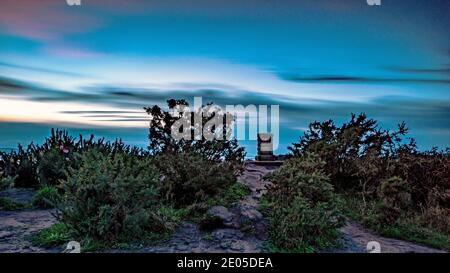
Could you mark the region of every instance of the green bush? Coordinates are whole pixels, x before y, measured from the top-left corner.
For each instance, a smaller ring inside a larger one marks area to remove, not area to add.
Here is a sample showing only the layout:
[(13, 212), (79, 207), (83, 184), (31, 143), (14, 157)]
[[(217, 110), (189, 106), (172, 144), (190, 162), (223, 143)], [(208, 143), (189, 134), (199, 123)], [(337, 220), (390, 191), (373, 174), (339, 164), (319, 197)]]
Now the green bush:
[(39, 179), (40, 185), (44, 186), (45, 185), (51, 186), (54, 185), (58, 185), (60, 181), (66, 178), (67, 174), (67, 170), (69, 166), (70, 162), (70, 158), (57, 149), (52, 149), (47, 151), (43, 152), (39, 159), (39, 163), (37, 167), (37, 172)]
[(31, 188), (35, 188), (38, 187), (38, 179), (36, 173), (36, 168), (35, 163), (31, 160), (27, 158), (18, 161), (15, 174), (16, 176), (15, 183), (15, 187)]
[[(154, 155), (168, 153), (193, 153), (212, 161), (224, 161), (238, 165), (242, 162), (245, 156), (245, 149), (239, 146), (236, 138), (230, 138), (233, 124), (234, 118), (232, 113), (225, 113), (216, 108), (210, 103), (195, 111), (188, 112), (183, 114), (180, 110), (189, 106), (188, 102), (183, 99), (178, 100), (172, 99), (168, 99), (167, 104), (169, 111), (162, 110), (160, 106), (156, 105), (144, 108), (151, 118), (149, 132), (149, 152)], [(200, 122), (195, 122), (188, 125), (184, 125), (183, 131), (190, 135), (190, 139), (185, 138), (177, 140), (172, 137), (172, 126), (183, 117), (189, 117), (195, 120), (195, 116), (200, 117)], [(211, 141), (205, 138), (204, 134), (194, 137), (195, 133), (208, 131), (218, 137)], [(223, 121), (219, 123), (223, 130), (218, 131), (216, 126), (210, 127), (208, 123), (213, 118)], [(204, 113), (210, 112), (212, 110), (218, 110), (210, 117)]]
[(56, 207), (61, 200), (61, 197), (58, 191), (55, 187), (47, 186), (41, 188), (34, 196), (32, 201), (32, 205), (37, 208), (52, 208)]
[(236, 183), (236, 178), (234, 166), (225, 162), (219, 163), (204, 159), (202, 156), (190, 153), (166, 153), (156, 157), (154, 161), (163, 176), (161, 187), (161, 193), (166, 202), (173, 204), (178, 208), (188, 206), (197, 203), (204, 202), (223, 192), (231, 186)]
[(411, 204), (411, 195), (410, 195), (407, 182), (401, 178), (396, 176), (382, 181), (379, 190), (379, 198), (380, 200), (376, 210), (378, 216), (377, 219), (378, 224), (383, 225), (392, 225), (396, 223), (402, 215), (408, 213), (408, 210)]
[(18, 149), (10, 152), (0, 151), (0, 177), (15, 177), (15, 187), (37, 188), (47, 185), (57, 185), (60, 179), (65, 179), (67, 170), (70, 168), (79, 168), (79, 158), (81, 154), (92, 148), (98, 149), (106, 154), (112, 154), (121, 153), (141, 157), (147, 156), (149, 152), (137, 147), (132, 147), (124, 144), (120, 139), (113, 142), (107, 141), (103, 138), (95, 140), (93, 135), (86, 139), (81, 135), (77, 138), (70, 135), (67, 131), (52, 128), (50, 137), (46, 138), (42, 145), (30, 144), (25, 148), (19, 144)]
[(275, 184), (265, 196), (263, 202), (264, 213), (268, 218), (268, 236), (273, 247), (281, 251), (306, 252), (330, 246), (339, 234), (337, 229), (343, 224), (343, 219), (339, 209), (340, 203), (327, 176), (322, 171), (323, 163), (314, 156), (309, 154), (302, 158), (296, 158), (287, 160), (280, 169), (266, 177)]
[(4, 177), (0, 178), (0, 191), (3, 190), (14, 187), (15, 177), (7, 176), (8, 177)]
[(140, 158), (122, 153), (118, 153), (114, 155), (107, 155), (94, 149), (84, 152), (82, 159), (82, 163), (79, 169), (71, 171), (69, 176), (63, 184), (64, 196), (61, 206), (61, 221), (75, 231), (75, 235), (84, 239), (91, 239), (111, 244), (118, 242), (152, 239), (156, 236), (170, 231), (172, 219), (164, 217), (166, 211), (160, 211), (158, 191), (159, 175), (148, 158)]
[(377, 121), (373, 119), (369, 119), (365, 114), (353, 115), (352, 113), (351, 118), (348, 122), (338, 126), (331, 120), (320, 122), (314, 122), (309, 125), (309, 129), (300, 139), (298, 143), (293, 143), (289, 150), (291, 150), (293, 156), (301, 156), (307, 153), (313, 153), (319, 156), (325, 162), (324, 171), (329, 175), (332, 182), (336, 189), (340, 191), (359, 191), (365, 194), (374, 194), (368, 188), (376, 189), (378, 185), (374, 185), (380, 177), (389, 177), (388, 166), (386, 159), (395, 154), (397, 150), (402, 146), (402, 138), (408, 131), (404, 123), (398, 125), (398, 129), (392, 132), (388, 130), (381, 129)]
[[(418, 151), (414, 138), (405, 138), (408, 130), (404, 122), (398, 125), (398, 129), (394, 131), (382, 129), (376, 120), (367, 118), (365, 114), (352, 115), (350, 121), (338, 126), (331, 120), (311, 123), (307, 132), (290, 149), (293, 157), (302, 157), (309, 153), (317, 154), (325, 163), (324, 170), (338, 193), (345, 197), (346, 201), (354, 205), (346, 211), (348, 215), (366, 225), (379, 231), (388, 229), (395, 230), (406, 230), (399, 224), (407, 222), (417, 230), (425, 230), (429, 228), (448, 237), (450, 226), (450, 177), (450, 150), (438, 151), (436, 147), (428, 151)], [(419, 236), (410, 236), (409, 240), (416, 240)], [(412, 232), (404, 232), (409, 236)], [(398, 234), (396, 231), (389, 234)]]

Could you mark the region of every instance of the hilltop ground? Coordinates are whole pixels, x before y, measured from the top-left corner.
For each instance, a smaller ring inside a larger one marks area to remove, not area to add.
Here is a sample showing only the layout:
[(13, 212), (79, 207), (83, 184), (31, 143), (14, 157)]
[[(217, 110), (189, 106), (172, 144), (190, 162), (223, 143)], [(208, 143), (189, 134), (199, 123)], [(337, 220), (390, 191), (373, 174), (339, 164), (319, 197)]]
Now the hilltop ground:
[[(170, 238), (153, 247), (138, 246), (130, 249), (111, 249), (106, 252), (238, 252), (259, 252), (264, 251), (265, 229), (265, 222), (263, 216), (258, 210), (258, 200), (264, 193), (268, 182), (263, 179), (266, 174), (277, 168), (273, 166), (263, 166), (257, 165), (252, 162), (246, 162), (244, 171), (238, 181), (250, 187), (251, 193), (229, 208), (217, 206), (210, 209), (209, 213), (222, 219), (223, 223), (220, 227), (208, 232), (199, 229), (196, 224), (189, 222), (184, 222)], [(61, 252), (63, 248), (46, 249), (34, 246), (30, 239), (32, 235), (45, 228), (52, 226), (56, 221), (53, 210), (24, 209), (17, 211), (0, 211), (0, 252)], [(402, 253), (414, 252), (425, 253), (437, 253), (442, 251), (419, 245), (399, 240), (381, 237), (355, 223), (348, 221), (345, 226), (341, 228), (342, 236), (337, 248), (324, 250), (324, 252), (344, 252), (348, 253), (361, 252), (367, 252), (366, 247), (368, 242), (375, 241), (381, 244), (381, 252)], [(29, 204), (33, 195), (33, 191), (24, 189), (14, 189), (0, 193), (0, 197), (6, 196), (22, 204)], [(245, 223), (252, 223), (253, 232), (246, 232)]]

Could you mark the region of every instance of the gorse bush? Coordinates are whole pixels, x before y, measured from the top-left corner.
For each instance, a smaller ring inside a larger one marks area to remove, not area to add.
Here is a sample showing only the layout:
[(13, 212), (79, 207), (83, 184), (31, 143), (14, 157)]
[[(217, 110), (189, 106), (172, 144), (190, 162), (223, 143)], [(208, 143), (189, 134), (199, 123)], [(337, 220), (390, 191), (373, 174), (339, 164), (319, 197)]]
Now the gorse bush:
[(72, 170), (66, 181), (62, 184), (65, 193), (61, 209), (61, 221), (75, 231), (76, 236), (83, 238), (89, 238), (109, 243), (147, 239), (151, 236), (167, 232), (167, 227), (172, 225), (165, 222), (171, 219), (164, 218), (159, 209), (159, 199), (158, 192), (159, 174), (152, 164), (150, 159), (137, 157), (119, 153), (113, 154), (106, 154), (96, 149), (91, 149), (82, 155), (80, 169)]
[(93, 134), (87, 140), (81, 135), (77, 138), (70, 136), (67, 131), (52, 129), (50, 138), (49, 136), (42, 145), (30, 144), (25, 148), (19, 145), (17, 150), (9, 152), (0, 152), (0, 177), (15, 177), (15, 187), (32, 187), (37, 188), (41, 186), (52, 185), (58, 184), (60, 179), (65, 179), (68, 168), (76, 168), (80, 163), (80, 155), (86, 151), (94, 148), (110, 154), (114, 154), (121, 153), (144, 157), (150, 153), (139, 148), (127, 146), (120, 139), (113, 142), (105, 141), (103, 137), (95, 141)]
[(327, 175), (323, 172), (324, 162), (313, 155), (309, 154), (301, 158), (288, 159), (281, 168), (266, 177), (274, 183), (264, 198), (264, 212), (269, 219), (268, 234), (270, 241), (278, 251), (288, 251), (307, 252), (329, 246), (338, 235), (337, 229), (342, 225), (343, 219), (339, 209), (340, 204)]
[(376, 194), (376, 189), (379, 184), (376, 180), (380, 177), (385, 177), (388, 166), (386, 159), (394, 155), (398, 148), (402, 147), (402, 137), (408, 132), (405, 123), (400, 124), (397, 131), (392, 132), (388, 130), (383, 130), (379, 128), (378, 124), (375, 120), (367, 118), (364, 114), (357, 115), (352, 115), (350, 121), (339, 127), (330, 120), (323, 122), (314, 122), (309, 125), (309, 130), (301, 137), (299, 142), (294, 144), (289, 148), (294, 156), (300, 156), (306, 153), (313, 153), (319, 156), (325, 163), (325, 172), (330, 175), (331, 180), (338, 190), (346, 190), (367, 191), (372, 195)]
[(3, 171), (7, 176), (15, 177), (14, 182), (14, 187), (36, 187), (38, 184), (38, 179), (36, 170), (38, 153), (34, 150), (35, 146), (32, 144), (27, 147), (26, 151), (20, 144), (17, 151), (12, 151), (9, 155), (1, 154), (1, 156), (3, 163)]
[(5, 177), (1, 177), (0, 175), (0, 190), (3, 190), (14, 187), (15, 179), (16, 177), (7, 176)]
[[(217, 113), (209, 117), (205, 114), (202, 115), (201, 110), (189, 112), (188, 115), (189, 120), (195, 121), (194, 116), (200, 116), (200, 123), (191, 122), (189, 128), (183, 128), (183, 131), (187, 132), (188, 137), (180, 139), (174, 139), (172, 136), (172, 126), (179, 120), (184, 117), (181, 111), (177, 115), (169, 113), (170, 111), (181, 110), (185, 107), (189, 106), (185, 100), (168, 99), (167, 103), (169, 111), (164, 111), (157, 105), (144, 108), (151, 118), (151, 122), (149, 132), (149, 151), (154, 155), (166, 153), (177, 153), (182, 152), (199, 155), (208, 160), (215, 161), (225, 161), (239, 166), (245, 155), (245, 149), (239, 146), (236, 139), (229, 138), (231, 132), (230, 127), (233, 121), (231, 113)], [(214, 117), (219, 118), (222, 128), (211, 127), (209, 131), (220, 137), (213, 141), (206, 139), (203, 133), (205, 128), (209, 128), (206, 124)], [(211, 103), (204, 107), (204, 114), (213, 107)], [(200, 137), (196, 136), (200, 133)]]
[(49, 186), (45, 186), (38, 190), (38, 191), (34, 196), (32, 201), (32, 205), (37, 208), (53, 208), (57, 206), (61, 201), (61, 196), (57, 189), (55, 187)]
[[(401, 123), (396, 131), (382, 130), (375, 120), (367, 118), (364, 114), (350, 116), (350, 121), (340, 126), (335, 125), (333, 121), (317, 122), (311, 123), (307, 132), (300, 139), (299, 143), (294, 143), (290, 149), (294, 157), (301, 158), (310, 153), (317, 155), (324, 163), (324, 171), (330, 178), (330, 182), (335, 188), (337, 192), (345, 196), (354, 211), (362, 215), (359, 219), (381, 232), (386, 229), (395, 230), (401, 230), (407, 234), (416, 234), (416, 232), (407, 232), (404, 227), (413, 226), (403, 223), (413, 223), (417, 225), (416, 230), (422, 228), (428, 228), (449, 234), (448, 224), (450, 217), (450, 161), (449, 150), (443, 151), (434, 150), (423, 152), (418, 151), (414, 140), (405, 138), (408, 131), (405, 124)], [(413, 240), (419, 236), (414, 235)]]
[[(126, 145), (120, 140), (109, 142), (102, 139), (95, 140), (92, 135), (88, 138), (70, 136), (66, 131), (52, 130), (51, 134), (42, 145), (31, 144), (8, 153), (0, 151), (0, 177), (3, 189), (13, 184), (18, 187), (33, 187), (39, 189), (33, 200), (33, 205), (38, 208), (46, 208), (57, 207), (59, 221), (73, 238), (90, 245), (111, 245), (122, 242), (131, 242), (139, 240), (152, 241), (172, 232), (181, 220), (188, 216), (194, 217), (191, 213), (204, 212), (212, 203), (232, 202), (242, 194), (243, 190), (236, 187), (236, 176), (240, 171), (240, 165), (245, 154), (244, 149), (238, 146), (236, 140), (210, 141), (204, 139), (192, 141), (176, 141), (167, 133), (171, 126), (177, 119), (155, 106), (147, 111), (153, 116), (149, 151)], [(169, 100), (169, 108), (184, 101)], [(42, 234), (44, 239), (53, 236), (53, 231)]]
[(214, 162), (206, 159), (200, 155), (189, 153), (171, 153), (167, 152), (156, 157), (154, 161), (160, 172), (163, 176), (161, 182), (161, 195), (168, 203), (173, 204), (177, 207), (183, 207), (198, 203), (204, 202), (223, 192), (229, 187), (236, 183), (236, 170), (232, 164), (225, 162)]
[(37, 174), (39, 179), (40, 185), (47, 185), (47, 186), (59, 184), (60, 180), (66, 179), (68, 167), (74, 162), (73, 155), (64, 154), (64, 152), (56, 149), (52, 149), (41, 153), (39, 163), (37, 166)]

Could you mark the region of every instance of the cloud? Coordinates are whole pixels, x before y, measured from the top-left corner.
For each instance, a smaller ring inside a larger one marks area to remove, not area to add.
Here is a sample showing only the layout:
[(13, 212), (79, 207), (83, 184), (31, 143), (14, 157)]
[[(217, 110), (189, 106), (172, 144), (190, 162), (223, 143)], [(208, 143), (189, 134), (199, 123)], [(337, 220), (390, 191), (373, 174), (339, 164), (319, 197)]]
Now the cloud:
[[(123, 86), (101, 85), (86, 87), (82, 93), (43, 88), (30, 83), (0, 77), (0, 99), (2, 95), (13, 96), (20, 100), (38, 101), (50, 104), (54, 103), (59, 104), (76, 102), (83, 106), (82, 110), (59, 110), (53, 115), (63, 115), (65, 121), (76, 120), (79, 125), (52, 122), (56, 127), (71, 128), (82, 128), (86, 131), (101, 132), (103, 122), (107, 128), (117, 128), (116, 136), (129, 135), (129, 132), (120, 127), (128, 125), (134, 127), (137, 122), (142, 128), (135, 131), (146, 132), (145, 127), (149, 118), (141, 107), (156, 104), (162, 106), (166, 106), (166, 100), (170, 98), (184, 98), (192, 102), (193, 96), (201, 96), (204, 103), (213, 102), (222, 106), (229, 105), (279, 105), (280, 113), (281, 143), (289, 144), (297, 138), (311, 121), (333, 119), (338, 123), (348, 120), (350, 113), (367, 113), (369, 117), (377, 119), (383, 127), (393, 129), (399, 122), (404, 121), (412, 128), (413, 136), (429, 145), (449, 146), (448, 139), (448, 128), (450, 128), (450, 100), (420, 99), (407, 96), (380, 96), (364, 102), (348, 102), (314, 99), (299, 101), (281, 93), (268, 95), (249, 90), (240, 90), (237, 86), (198, 84), (192, 83), (179, 85), (187, 89), (134, 88)], [(5, 119), (0, 123), (0, 129), (5, 123), (9, 120)], [(145, 146), (145, 133), (141, 141)], [(114, 109), (118, 110), (99, 110), (97, 109)], [(88, 124), (93, 121), (95, 126)], [(8, 137), (1, 135), (2, 139)], [(90, 105), (94, 108), (89, 109)]]
[(24, 70), (37, 72), (41, 72), (51, 74), (66, 76), (73, 77), (88, 77), (87, 75), (78, 73), (63, 71), (61, 70), (44, 68), (31, 66), (25, 65), (20, 65), (9, 63), (4, 62), (0, 62), (0, 66), (11, 68)]
[(445, 75), (450, 75), (450, 66), (437, 68), (410, 67), (390, 66), (386, 66), (385, 69), (391, 71), (404, 73), (413, 74), (426, 74)]
[(105, 121), (138, 121), (147, 120), (142, 107), (156, 104), (165, 107), (167, 98), (182, 98), (191, 102), (195, 96), (201, 96), (204, 104), (213, 102), (223, 107), (227, 105), (279, 105), (281, 122), (297, 127), (306, 125), (297, 122), (307, 123), (317, 118), (345, 117), (352, 113), (366, 112), (379, 117), (395, 119), (399, 121), (404, 120), (430, 122), (426, 120), (440, 121), (441, 125), (450, 126), (450, 100), (418, 99), (406, 96), (380, 96), (366, 102), (343, 102), (328, 100), (312, 99), (299, 101), (293, 99), (286, 95), (268, 95), (249, 90), (240, 90), (235, 87), (222, 86), (223, 89), (206, 88), (205, 84), (199, 84), (196, 89), (194, 84), (190, 84), (190, 89), (177, 89), (135, 88), (119, 86), (101, 86), (87, 87), (81, 92), (63, 91), (43, 88), (29, 83), (20, 82), (5, 78), (0, 78), (0, 95), (15, 95), (18, 99), (51, 103), (77, 102), (86, 105), (101, 105), (105, 107), (119, 109), (104, 111), (95, 109), (79, 111), (74, 110), (68, 111), (61, 111), (60, 114), (67, 114), (91, 120), (93, 119)]
[(365, 84), (381, 84), (404, 83), (413, 83), (436, 84), (442, 84), (446, 85), (450, 84), (450, 79), (440, 78), (442, 79), (422, 78), (384, 78), (352, 76), (338, 75), (327, 75), (315, 76), (289, 75), (280, 75), (285, 80), (303, 83), (342, 83)]
[(96, 17), (77, 12), (67, 12), (69, 11), (65, 1), (43, 0), (21, 0), (19, 4), (17, 0), (2, 0), (0, 12), (0, 24), (6, 32), (12, 35), (47, 43), (60, 40), (66, 35), (87, 32), (102, 25), (102, 22)]
[(68, 114), (86, 115), (103, 114), (131, 114), (140, 113), (143, 111), (102, 111), (94, 110), (90, 110), (88, 111), (62, 111), (59, 113)]
[(81, 48), (77, 48), (68, 46), (46, 46), (48, 47), (44, 48), (44, 52), (52, 56), (67, 58), (79, 59), (82, 58), (92, 58), (99, 57), (105, 55), (98, 52), (85, 49)]

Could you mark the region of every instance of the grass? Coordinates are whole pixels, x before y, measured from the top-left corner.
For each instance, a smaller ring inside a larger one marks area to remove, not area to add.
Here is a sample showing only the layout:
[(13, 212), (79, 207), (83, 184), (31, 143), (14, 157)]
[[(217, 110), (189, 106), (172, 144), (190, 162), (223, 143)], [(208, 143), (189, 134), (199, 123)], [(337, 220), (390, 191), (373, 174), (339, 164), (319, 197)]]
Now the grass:
[(238, 201), (252, 192), (250, 190), (246, 185), (236, 182), (225, 191), (219, 194), (215, 197), (211, 199), (207, 202), (209, 206), (221, 205), (222, 206), (229, 207), (234, 203)]
[(429, 246), (435, 248), (441, 249), (450, 250), (450, 236), (438, 231), (412, 223), (400, 222), (397, 226), (391, 227), (384, 227), (377, 230), (381, 235), (388, 237), (400, 239), (409, 241)]
[(19, 203), (15, 201), (10, 198), (6, 197), (0, 197), (0, 210), (13, 211), (17, 210), (21, 210), (27, 207), (27, 206), (21, 203)]
[(33, 207), (38, 208), (45, 209), (50, 208), (54, 208), (55, 206), (61, 198), (56, 188), (48, 186), (43, 186), (34, 196), (32, 202)]
[(347, 196), (343, 198), (345, 201), (344, 211), (345, 215), (354, 221), (359, 223), (366, 227), (371, 229), (383, 236), (412, 242), (440, 249), (450, 250), (450, 235), (440, 231), (430, 228), (420, 219), (420, 215), (406, 217), (404, 216), (398, 220), (396, 224), (390, 226), (377, 224), (376, 221), (376, 214), (374, 211), (375, 204), (372, 202), (367, 202), (365, 207), (361, 201)]
[(57, 223), (52, 226), (48, 228), (44, 229), (40, 231), (31, 238), (33, 244), (38, 245), (44, 247), (51, 247), (60, 246), (67, 243), (71, 240), (70, 228), (63, 223)]

